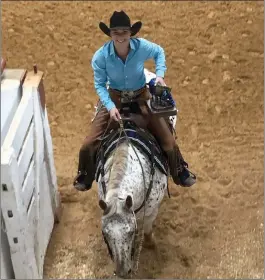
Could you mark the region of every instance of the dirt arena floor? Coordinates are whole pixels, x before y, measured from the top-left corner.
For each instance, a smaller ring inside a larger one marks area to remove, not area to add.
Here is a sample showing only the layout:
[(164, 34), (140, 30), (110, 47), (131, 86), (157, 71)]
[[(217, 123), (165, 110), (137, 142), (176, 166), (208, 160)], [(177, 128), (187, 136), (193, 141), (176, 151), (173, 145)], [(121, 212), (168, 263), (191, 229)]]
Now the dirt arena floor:
[[(45, 278), (107, 278), (112, 276), (112, 266), (102, 239), (100, 225), (101, 212), (98, 206), (96, 184), (88, 193), (76, 193), (71, 184), (76, 171), (78, 150), (87, 131), (97, 98), (93, 85), (93, 75), (90, 64), (93, 53), (108, 39), (98, 28), (98, 22), (102, 20), (107, 23), (113, 11), (123, 9), (131, 16), (133, 22), (143, 20), (143, 27), (139, 35), (160, 44), (165, 49), (167, 61), (166, 83), (173, 88), (179, 111), (179, 118), (177, 126), (178, 142), (191, 168), (198, 175), (198, 183), (192, 189), (184, 189), (170, 184), (171, 198), (164, 198), (154, 230), (157, 241), (156, 250), (142, 250), (137, 278), (180, 278), (184, 279), (227, 278), (264, 278), (263, 239), (263, 196), (264, 192), (263, 167), (263, 74), (264, 47), (263, 40), (263, 2), (123, 2), (2, 2), (2, 21), (3, 55), (8, 61), (8, 67), (32, 69), (32, 64), (37, 63), (40, 70), (45, 71), (45, 82), (47, 107), (53, 140), (56, 169), (63, 206), (61, 223), (56, 226), (47, 253), (45, 264)], [(155, 65), (151, 62), (146, 65), (152, 70)]]

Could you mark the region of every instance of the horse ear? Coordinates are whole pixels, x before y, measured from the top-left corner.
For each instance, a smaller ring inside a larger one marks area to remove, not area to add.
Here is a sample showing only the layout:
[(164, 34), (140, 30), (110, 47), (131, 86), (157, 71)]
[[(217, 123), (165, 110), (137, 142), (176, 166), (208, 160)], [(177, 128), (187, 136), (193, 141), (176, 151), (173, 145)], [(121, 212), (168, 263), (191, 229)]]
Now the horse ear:
[(104, 211), (106, 211), (107, 207), (108, 207), (105, 201), (101, 200), (100, 199), (99, 204), (100, 208)]
[(132, 198), (129, 194), (126, 199), (126, 203), (125, 204), (128, 209), (130, 209), (131, 208), (133, 203)]

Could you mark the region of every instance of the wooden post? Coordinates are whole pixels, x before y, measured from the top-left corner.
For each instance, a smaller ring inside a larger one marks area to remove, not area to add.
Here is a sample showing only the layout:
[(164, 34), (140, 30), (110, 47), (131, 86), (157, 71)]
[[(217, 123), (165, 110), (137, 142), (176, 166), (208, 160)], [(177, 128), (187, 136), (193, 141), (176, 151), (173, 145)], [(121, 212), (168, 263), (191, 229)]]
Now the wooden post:
[(4, 70), (6, 66), (6, 60), (2, 58), (1, 59), (1, 75)]

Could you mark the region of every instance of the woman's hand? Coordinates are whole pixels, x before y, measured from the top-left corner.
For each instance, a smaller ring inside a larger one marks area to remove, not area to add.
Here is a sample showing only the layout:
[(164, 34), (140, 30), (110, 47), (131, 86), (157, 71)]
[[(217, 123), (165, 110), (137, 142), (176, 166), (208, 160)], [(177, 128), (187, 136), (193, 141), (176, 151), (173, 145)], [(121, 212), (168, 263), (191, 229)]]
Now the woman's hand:
[(109, 111), (110, 115), (110, 118), (116, 121), (119, 121), (121, 118), (120, 114), (117, 108), (115, 107), (113, 108)]
[(161, 77), (157, 77), (156, 76), (155, 85), (160, 84), (162, 86), (166, 86), (166, 85), (163, 78)]

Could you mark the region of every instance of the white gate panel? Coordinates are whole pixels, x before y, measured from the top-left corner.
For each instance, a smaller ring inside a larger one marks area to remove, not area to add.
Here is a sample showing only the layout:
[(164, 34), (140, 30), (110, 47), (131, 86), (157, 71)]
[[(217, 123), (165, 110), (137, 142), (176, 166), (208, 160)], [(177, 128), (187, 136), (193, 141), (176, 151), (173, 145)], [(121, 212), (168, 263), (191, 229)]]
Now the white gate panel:
[[(16, 159), (16, 161), (21, 153), (27, 153), (27, 151), (23, 150), (23, 145), (25, 137), (27, 133), (30, 122), (33, 116), (33, 99), (31, 94), (28, 93), (23, 96), (15, 114), (12, 122), (3, 144), (1, 148), (2, 152), (1, 160), (4, 159), (5, 152), (12, 150)], [(21, 208), (24, 203), (22, 202), (20, 194), (21, 190), (21, 186), (23, 182), (23, 180), (19, 175), (18, 180), (18, 184), (13, 186), (17, 188), (15, 190), (17, 194), (16, 199), (17, 197), (17, 205)], [(19, 167), (17, 174), (20, 174)]]
[(48, 121), (44, 102), (44, 90), (42, 82), (43, 72), (29, 72), (27, 75), (23, 85), (23, 93), (22, 98), (16, 111), (1, 149), (2, 153), (1, 158), (1, 163), (2, 203), (1, 207), (6, 227), (15, 277), (21, 279), (39, 279), (43, 277), (43, 269), (44, 259), (52, 231), (54, 222), (54, 215), (57, 215), (60, 202), (57, 188), (56, 175), (52, 155), (52, 145)]

